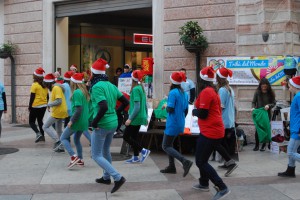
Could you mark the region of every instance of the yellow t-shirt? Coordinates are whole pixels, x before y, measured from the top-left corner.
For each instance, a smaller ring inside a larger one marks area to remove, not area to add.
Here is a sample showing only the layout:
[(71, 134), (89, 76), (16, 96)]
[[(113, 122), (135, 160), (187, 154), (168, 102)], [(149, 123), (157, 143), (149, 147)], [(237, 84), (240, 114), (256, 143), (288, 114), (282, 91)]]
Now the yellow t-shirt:
[(35, 98), (33, 102), (32, 107), (36, 107), (38, 106), (45, 105), (46, 107), (47, 103), (47, 98), (48, 90), (47, 88), (43, 88), (38, 82), (34, 82), (31, 87), (30, 92), (30, 93), (34, 93), (35, 94)]
[(62, 99), (62, 103), (60, 105), (51, 107), (51, 116), (54, 118), (64, 119), (64, 118), (68, 117), (67, 108), (66, 99), (65, 101), (65, 96), (64, 96), (62, 88), (59, 86), (54, 86), (52, 89), (51, 98), (51, 102), (57, 99)]

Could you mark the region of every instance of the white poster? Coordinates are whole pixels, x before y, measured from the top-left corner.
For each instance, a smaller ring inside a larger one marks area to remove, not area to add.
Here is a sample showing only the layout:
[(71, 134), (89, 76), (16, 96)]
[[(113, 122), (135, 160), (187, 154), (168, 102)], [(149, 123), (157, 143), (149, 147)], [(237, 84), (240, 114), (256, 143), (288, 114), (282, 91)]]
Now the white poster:
[(149, 123), (150, 123), (151, 115), (152, 117), (153, 109), (152, 108), (148, 108), (148, 117), (147, 121), (148, 119), (148, 124), (146, 126), (144, 125), (141, 126), (139, 132), (147, 132)]
[[(118, 83), (118, 89), (122, 92), (126, 92), (124, 93), (130, 94), (132, 82), (132, 78), (119, 78)], [(143, 85), (145, 92), (146, 96), (148, 95), (149, 83), (143, 83)]]
[(185, 128), (188, 128), (191, 134), (194, 135), (198, 135), (200, 133), (200, 129), (198, 125), (198, 118), (194, 116), (192, 116), (192, 110), (194, 109), (194, 105), (189, 105), (188, 113), (185, 119)]

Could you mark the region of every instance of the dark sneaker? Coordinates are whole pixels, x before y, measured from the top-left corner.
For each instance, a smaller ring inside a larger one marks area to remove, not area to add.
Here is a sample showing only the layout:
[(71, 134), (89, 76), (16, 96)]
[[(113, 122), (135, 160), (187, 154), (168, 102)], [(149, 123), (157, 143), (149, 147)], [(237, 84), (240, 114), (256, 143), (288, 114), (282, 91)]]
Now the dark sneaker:
[(167, 166), (169, 167), (164, 168), (166, 169), (160, 170), (161, 173), (165, 173), (176, 174), (176, 169), (177, 168), (173, 167)]
[(183, 164), (184, 174), (183, 172), (183, 177), (185, 177), (188, 173), (190, 169), (193, 164), (194, 163), (188, 160), (186, 160)]
[(207, 186), (203, 186), (200, 184), (195, 184), (197, 185), (193, 185), (192, 188), (203, 191), (208, 192), (209, 191), (209, 187)]
[(95, 182), (103, 184), (110, 185), (111, 184), (111, 180), (109, 179), (107, 180), (103, 179), (103, 177), (100, 178), (96, 179), (95, 178)]
[(60, 153), (64, 153), (65, 151), (66, 150), (60, 148), (56, 150), (53, 152)]
[(41, 141), (45, 142), (45, 136), (43, 134), (39, 141)]
[(216, 200), (221, 199), (225, 197), (229, 194), (230, 194), (231, 191), (227, 188), (226, 189), (218, 191), (215, 195), (212, 200)]
[(259, 147), (257, 146), (255, 147), (254, 147), (253, 151), (258, 151), (259, 149)]
[(228, 177), (238, 166), (236, 163), (234, 164), (229, 165), (226, 174), (225, 172), (225, 177)]
[(42, 136), (43, 138), (42, 134), (38, 133), (37, 133), (35, 141), (35, 143), (39, 143), (37, 142), (41, 141)]
[(53, 151), (57, 151), (62, 145), (63, 144), (59, 141), (55, 142), (53, 147)]
[(223, 165), (218, 166), (218, 168), (223, 169), (228, 169), (228, 165), (227, 167), (224, 163)]
[(122, 176), (120, 180), (119, 181), (115, 181), (114, 183), (114, 187), (112, 188), (111, 193), (113, 193), (117, 191), (126, 181), (126, 179)]

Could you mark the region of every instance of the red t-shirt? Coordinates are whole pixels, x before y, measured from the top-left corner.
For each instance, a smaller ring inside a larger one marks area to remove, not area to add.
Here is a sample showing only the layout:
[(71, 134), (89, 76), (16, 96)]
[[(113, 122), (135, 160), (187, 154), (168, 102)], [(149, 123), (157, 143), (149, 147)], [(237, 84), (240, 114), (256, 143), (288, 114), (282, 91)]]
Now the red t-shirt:
[(195, 103), (195, 107), (198, 109), (207, 109), (208, 111), (208, 116), (206, 119), (202, 119), (198, 118), (198, 126), (199, 124), (201, 134), (208, 138), (217, 139), (223, 138), (225, 133), (224, 125), (222, 119), (222, 111), (220, 98), (219, 96), (212, 87), (208, 87), (201, 91), (201, 92), (197, 98)]
[[(127, 100), (129, 101), (130, 99), (130, 97), (127, 93), (123, 92), (122, 93)], [(117, 101), (116, 104), (116, 109), (120, 106), (121, 106), (122, 103), (119, 101)], [(128, 106), (124, 109), (127, 113), (129, 109), (129, 103)]]

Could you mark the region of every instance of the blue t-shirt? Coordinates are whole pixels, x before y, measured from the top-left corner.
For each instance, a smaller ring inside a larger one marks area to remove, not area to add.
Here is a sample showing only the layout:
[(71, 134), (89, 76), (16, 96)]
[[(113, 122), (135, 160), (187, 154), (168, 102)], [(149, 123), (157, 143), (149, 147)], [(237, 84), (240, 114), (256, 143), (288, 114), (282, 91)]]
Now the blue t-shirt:
[(233, 128), (235, 125), (235, 119), (234, 100), (234, 92), (230, 87), (231, 93), (230, 95), (229, 91), (224, 87), (221, 87), (218, 92), (221, 100), (222, 114), (222, 118), (224, 125), (225, 129), (228, 128)]
[(62, 85), (64, 89), (64, 93), (66, 101), (67, 107), (68, 116), (71, 116), (72, 114), (71, 98), (71, 89), (68, 83), (63, 83)]
[(131, 78), (131, 73), (133, 72), (126, 72), (128, 73), (123, 73), (118, 77), (121, 78)]
[(188, 109), (188, 97), (186, 93), (185, 92), (181, 92), (179, 89), (175, 88), (176, 89), (172, 89), (169, 93), (167, 104), (168, 107), (174, 108), (174, 110), (172, 113), (168, 113), (167, 116), (166, 124), (166, 128), (164, 132), (167, 135), (172, 136), (176, 136), (180, 134), (181, 133), (183, 133), (185, 124), (185, 110)]
[(186, 82), (181, 82), (181, 88), (186, 92), (188, 96), (188, 100), (190, 100), (190, 90), (194, 88), (195, 88), (195, 86), (194, 82), (190, 79), (186, 79)]
[(298, 134), (300, 134), (300, 92), (298, 92), (294, 97), (291, 104), (290, 111), (290, 128), (291, 138), (298, 140), (300, 140), (300, 138)]
[(4, 110), (4, 102), (2, 98), (2, 93), (5, 92), (5, 89), (3, 84), (1, 82), (0, 84), (0, 110)]

